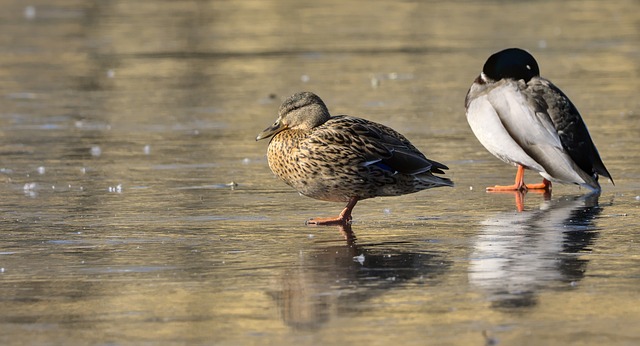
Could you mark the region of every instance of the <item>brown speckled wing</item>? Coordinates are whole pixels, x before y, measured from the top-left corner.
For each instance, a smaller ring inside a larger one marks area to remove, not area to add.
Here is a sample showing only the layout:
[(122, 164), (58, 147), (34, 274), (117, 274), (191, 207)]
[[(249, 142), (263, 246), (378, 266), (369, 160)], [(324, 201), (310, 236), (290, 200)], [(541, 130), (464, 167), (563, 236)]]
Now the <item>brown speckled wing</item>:
[(346, 150), (357, 150), (364, 160), (361, 164), (377, 162), (400, 173), (415, 175), (431, 171), (439, 173), (444, 173), (439, 169), (446, 169), (446, 166), (428, 159), (401, 134), (386, 126), (363, 119), (344, 116), (337, 116), (328, 121), (326, 125), (330, 130), (319, 128), (315, 134), (319, 135), (319, 131), (329, 131), (334, 132), (329, 136), (350, 138), (352, 145)]

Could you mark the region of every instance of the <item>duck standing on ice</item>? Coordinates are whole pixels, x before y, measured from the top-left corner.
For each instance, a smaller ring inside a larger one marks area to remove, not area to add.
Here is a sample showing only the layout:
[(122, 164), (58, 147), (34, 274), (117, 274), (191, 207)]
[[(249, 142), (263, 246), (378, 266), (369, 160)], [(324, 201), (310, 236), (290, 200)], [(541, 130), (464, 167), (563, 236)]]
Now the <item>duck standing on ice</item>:
[[(551, 182), (570, 183), (577, 184), (598, 193), (601, 188), (597, 178), (601, 175), (613, 180), (602, 161), (584, 122), (576, 108), (565, 94), (547, 79), (540, 77), (538, 64), (532, 55), (522, 49), (510, 48), (491, 55), (486, 62), (481, 73), (472, 84), (466, 96), (465, 103), (467, 120), (473, 132), (483, 146), (496, 157), (518, 167), (514, 185), (488, 187), (486, 191), (525, 191), (533, 189), (551, 190)], [(524, 184), (524, 168), (538, 172), (544, 178), (541, 184)]]
[(360, 118), (343, 115), (331, 116), (324, 102), (312, 92), (300, 92), (291, 96), (281, 105), (277, 121), (257, 136), (256, 140), (272, 137), (268, 147), (267, 155), (269, 166), (274, 174), (303, 195), (321, 200), (348, 203), (343, 211), (335, 218), (316, 218), (308, 220), (306, 224), (325, 225), (336, 225), (350, 223), (352, 210), (359, 200), (381, 196), (398, 196), (440, 186), (454, 186), (451, 180), (433, 174), (444, 174), (443, 169), (448, 169), (445, 165), (428, 159), (401, 134), (386, 126)]

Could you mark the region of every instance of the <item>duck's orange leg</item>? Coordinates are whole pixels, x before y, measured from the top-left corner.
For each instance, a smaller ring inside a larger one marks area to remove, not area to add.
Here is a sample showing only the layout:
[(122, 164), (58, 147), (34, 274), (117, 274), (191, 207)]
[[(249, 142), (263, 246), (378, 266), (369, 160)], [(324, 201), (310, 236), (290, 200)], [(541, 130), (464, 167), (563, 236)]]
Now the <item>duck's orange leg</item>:
[(306, 221), (306, 225), (342, 225), (347, 224), (351, 222), (351, 213), (357, 202), (359, 198), (355, 197), (351, 197), (348, 203), (344, 209), (337, 217), (333, 218), (313, 218)]
[(486, 187), (486, 191), (492, 192), (507, 191), (522, 191), (528, 189), (524, 183), (524, 166), (518, 164), (514, 185), (506, 186), (496, 185), (492, 187)]
[(552, 186), (550, 181), (545, 178), (544, 177), (542, 183), (536, 184), (527, 184), (525, 185), (528, 190), (541, 190), (550, 191)]
[(518, 165), (514, 185), (504, 186), (498, 185), (491, 187), (487, 187), (486, 191), (492, 192), (507, 191), (517, 191), (538, 190), (551, 191), (552, 183), (544, 177), (542, 183), (536, 184), (524, 184), (524, 166)]

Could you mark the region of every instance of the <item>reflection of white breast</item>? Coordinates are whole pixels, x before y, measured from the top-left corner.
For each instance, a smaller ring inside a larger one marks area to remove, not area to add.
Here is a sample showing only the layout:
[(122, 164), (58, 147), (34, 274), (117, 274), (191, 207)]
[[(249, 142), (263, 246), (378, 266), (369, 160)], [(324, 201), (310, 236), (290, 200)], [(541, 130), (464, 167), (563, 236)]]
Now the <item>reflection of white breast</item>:
[(527, 108), (526, 101), (514, 85), (506, 84), (493, 89), (488, 93), (482, 93), (470, 102), (467, 109), (467, 120), (474, 134), (485, 148), (495, 156), (508, 163), (516, 164), (521, 164), (539, 172), (544, 172), (544, 170), (535, 160), (530, 157), (510, 135), (505, 128), (493, 104), (497, 103), (501, 113), (508, 114), (514, 119), (525, 118), (524, 112), (532, 112)]
[(505, 295), (521, 294), (525, 292), (533, 292), (552, 281), (562, 280), (562, 274), (559, 269), (558, 257), (563, 251), (563, 243), (565, 239), (564, 225), (570, 217), (572, 210), (582, 205), (583, 201), (572, 201), (566, 205), (542, 207), (539, 211), (515, 213), (504, 213), (496, 215), (482, 222), (483, 227), (476, 239), (470, 265), (468, 276), (471, 285), (482, 289), (495, 299)]
[(516, 294), (518, 293), (535, 291), (539, 284), (549, 280), (558, 280), (561, 276), (556, 267), (557, 255), (562, 249), (563, 233), (559, 231), (543, 232), (533, 229), (519, 222), (503, 224), (497, 219), (484, 222), (485, 227), (482, 234), (477, 237), (469, 271), (469, 278), (472, 285), (491, 291)]

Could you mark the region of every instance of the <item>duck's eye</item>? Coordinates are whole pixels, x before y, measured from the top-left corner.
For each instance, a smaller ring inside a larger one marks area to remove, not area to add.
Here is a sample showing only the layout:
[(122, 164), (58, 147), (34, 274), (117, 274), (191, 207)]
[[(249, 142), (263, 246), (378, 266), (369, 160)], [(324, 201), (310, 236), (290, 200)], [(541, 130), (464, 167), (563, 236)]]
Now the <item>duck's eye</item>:
[(531, 70), (531, 66), (530, 65), (526, 65), (526, 68), (529, 70)]

